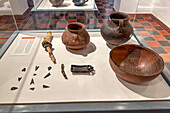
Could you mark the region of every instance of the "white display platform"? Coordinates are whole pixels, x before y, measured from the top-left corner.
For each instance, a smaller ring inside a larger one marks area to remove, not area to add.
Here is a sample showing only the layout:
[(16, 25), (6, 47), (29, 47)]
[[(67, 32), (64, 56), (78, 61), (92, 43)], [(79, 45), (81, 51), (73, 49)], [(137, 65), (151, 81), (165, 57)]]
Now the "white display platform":
[(72, 9), (70, 10), (75, 9), (86, 9), (84, 10), (89, 9), (94, 9), (94, 0), (88, 0), (88, 2), (87, 2), (82, 6), (75, 6), (73, 2), (71, 1), (73, 0), (64, 0), (64, 2), (60, 5), (62, 6), (57, 7), (53, 7), (51, 3), (50, 4), (49, 0), (43, 0), (37, 8), (37, 10), (45, 10), (58, 9), (62, 9), (66, 10), (69, 9), (67, 10)]
[[(111, 68), (109, 62), (109, 53), (111, 49), (107, 45), (103, 38), (101, 37), (100, 32), (89, 32), (91, 41), (87, 47), (81, 50), (68, 50), (61, 41), (61, 37), (62, 33), (53, 33), (54, 38), (52, 42), (54, 50), (53, 52), (57, 60), (57, 64), (53, 64), (49, 57), (47, 52), (44, 49), (41, 44), (42, 40), (46, 35), (46, 33), (19, 33), (19, 34), (6, 52), (0, 61), (0, 90), (0, 104), (23, 104), (46, 103), (79, 102), (103, 102), (108, 101), (112, 102), (123, 101), (143, 101), (166, 100), (170, 100), (170, 88), (164, 80), (161, 75), (152, 81), (147, 83), (137, 85), (129, 83), (117, 77), (114, 72)], [(85, 64), (92, 65), (96, 71), (96, 75), (73, 75), (70, 70), (72, 64), (83, 65)], [(61, 73), (61, 64), (65, 64), (65, 70), (68, 80), (65, 79)], [(126, 43), (137, 44), (137, 43), (134, 37)], [(17, 85), (18, 89), (11, 91), (10, 88)], [(44, 76), (50, 72), (52, 74), (44, 80)], [(20, 46), (24, 46), (21, 48), (24, 48), (22, 52), (17, 49)], [(51, 88), (43, 88), (42, 85), (49, 85)], [(30, 38), (24, 39), (21, 37), (35, 37), (35, 39)], [(35, 84), (30, 85), (32, 77)], [(52, 70), (48, 71), (48, 66), (52, 66)], [(35, 70), (35, 66), (40, 66), (36, 72)], [(21, 82), (18, 81), (18, 77), (22, 77)], [(25, 66), (26, 72), (21, 71)], [(34, 87), (36, 89), (33, 91), (29, 89)], [(23, 47), (27, 45), (27, 50)], [(38, 75), (33, 76), (34, 72)], [(22, 45), (21, 42), (26, 44)], [(32, 47), (29, 50), (28, 47)]]

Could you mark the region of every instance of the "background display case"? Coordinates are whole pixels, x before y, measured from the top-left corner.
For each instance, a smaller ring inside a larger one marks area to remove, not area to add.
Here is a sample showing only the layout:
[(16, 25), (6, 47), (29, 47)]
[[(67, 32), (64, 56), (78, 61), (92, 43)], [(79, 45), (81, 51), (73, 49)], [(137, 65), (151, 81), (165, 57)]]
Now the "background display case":
[[(168, 0), (114, 0), (89, 0), (82, 6), (75, 6), (71, 0), (65, 0), (61, 6), (57, 7), (53, 7), (49, 0), (0, 0), (0, 66), (1, 70), (0, 75), (1, 79), (0, 82), (1, 86), (0, 99), (0, 112), (4, 113), (7, 112), (92, 112), (96, 113), (101, 112), (129, 113), (156, 112), (165, 113), (170, 112), (170, 90), (170, 33), (170, 4)], [(104, 22), (108, 21), (109, 14), (116, 11), (127, 13), (131, 16), (129, 20), (134, 29), (134, 33), (132, 37), (127, 43), (130, 44), (136, 44), (144, 46), (153, 50), (161, 56), (165, 63), (165, 68), (159, 77), (149, 83), (139, 84), (131, 84), (117, 77), (116, 75), (109, 65), (109, 52), (113, 47), (108, 46), (100, 34), (100, 29)], [(89, 32), (90, 38), (90, 43), (85, 49), (76, 51), (65, 48), (60, 39), (68, 23), (72, 22), (79, 22), (85, 25), (85, 29)], [(50, 30), (54, 37), (52, 42), (54, 49), (54, 55), (56, 56), (57, 64), (53, 64), (41, 44), (43, 39)], [(93, 65), (96, 72), (93, 76), (89, 75), (73, 75), (70, 71), (71, 64), (89, 64)], [(65, 80), (60, 71), (60, 67), (63, 62), (65, 65), (65, 71), (69, 80)], [(51, 76), (46, 79), (42, 78), (50, 71)], [(40, 66), (39, 70), (35, 71), (35, 66)], [(48, 71), (48, 66), (52, 66), (52, 70)], [(51, 88), (44, 88), (43, 84)], [(15, 90), (10, 89), (15, 87), (19, 88)], [(33, 76), (36, 72), (37, 76)], [(27, 70), (23, 71), (24, 67)]]

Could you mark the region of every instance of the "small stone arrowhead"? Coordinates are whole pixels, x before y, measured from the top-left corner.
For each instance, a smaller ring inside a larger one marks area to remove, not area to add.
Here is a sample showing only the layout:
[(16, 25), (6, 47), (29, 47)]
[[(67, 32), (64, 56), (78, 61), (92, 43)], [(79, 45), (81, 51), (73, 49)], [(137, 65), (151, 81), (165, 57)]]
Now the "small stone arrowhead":
[(48, 70), (49, 72), (52, 68), (50, 65), (48, 68)]
[(45, 85), (43, 85), (43, 88), (49, 88), (51, 86)]
[(11, 90), (15, 90), (19, 88), (17, 87), (11, 87)]
[(23, 67), (22, 72), (25, 72), (26, 70), (26, 68), (24, 68)]
[(22, 77), (18, 77), (18, 81), (21, 81)]
[(39, 68), (39, 66), (36, 66), (35, 69), (36, 72)]
[(34, 91), (35, 90), (34, 86), (33, 88), (30, 88), (30, 90)]
[(34, 82), (33, 77), (30, 83), (31, 84), (29, 85), (34, 84)]
[(52, 74), (48, 73), (44, 78), (44, 79), (50, 76)]

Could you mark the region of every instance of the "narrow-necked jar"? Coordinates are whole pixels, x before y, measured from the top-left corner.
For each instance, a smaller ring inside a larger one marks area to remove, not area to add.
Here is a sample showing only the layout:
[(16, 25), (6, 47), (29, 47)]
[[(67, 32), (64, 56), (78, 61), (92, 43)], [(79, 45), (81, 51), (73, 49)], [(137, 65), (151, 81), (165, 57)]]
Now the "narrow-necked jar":
[(109, 16), (108, 20), (102, 25), (101, 30), (101, 34), (105, 41), (110, 44), (113, 45), (117, 45), (122, 44), (128, 41), (131, 37), (133, 33), (133, 28), (131, 24), (129, 22), (129, 17), (131, 17), (127, 14), (122, 12), (114, 12), (116, 13), (111, 13)]

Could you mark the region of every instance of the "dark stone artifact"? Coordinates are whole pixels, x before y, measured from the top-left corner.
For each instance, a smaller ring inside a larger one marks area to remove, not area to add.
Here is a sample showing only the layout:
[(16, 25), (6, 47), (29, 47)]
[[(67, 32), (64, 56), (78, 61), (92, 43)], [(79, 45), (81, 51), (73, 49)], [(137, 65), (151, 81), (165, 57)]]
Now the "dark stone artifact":
[(43, 88), (49, 88), (51, 87), (47, 85), (43, 85)]
[(72, 22), (74, 23), (69, 23), (67, 26), (67, 28), (64, 32), (62, 36), (62, 41), (66, 46), (67, 48), (74, 49), (81, 49), (87, 46), (90, 41), (90, 37), (87, 31), (83, 28), (86, 26), (82, 24), (77, 22)]
[(18, 77), (18, 81), (21, 81), (22, 77)]
[(17, 87), (11, 87), (11, 90), (15, 90), (19, 88)]
[(69, 78), (66, 76), (66, 74), (64, 70), (64, 66), (65, 68), (64, 64), (61, 64), (61, 72), (66, 80), (67, 79)]
[(49, 0), (53, 7), (57, 7), (61, 5), (64, 1), (65, 0)]
[(25, 72), (26, 70), (26, 68), (24, 68), (23, 67), (22, 72)]
[(44, 79), (50, 76), (52, 74), (48, 73), (44, 78)]
[(39, 66), (36, 66), (35, 69), (36, 72), (39, 68)]
[(88, 74), (92, 73), (93, 76), (95, 73), (94, 67), (90, 65), (71, 65), (71, 72), (76, 73), (90, 73)]
[(112, 68), (116, 75), (121, 78), (132, 83), (142, 83), (150, 81), (154, 79), (160, 74), (164, 67), (164, 62), (163, 60), (158, 54), (151, 50), (145, 47), (137, 45), (131, 44), (128, 44), (120, 46), (113, 48), (110, 52), (110, 57), (109, 61)]
[(33, 87), (31, 88), (29, 89), (33, 91), (36, 89)]
[(131, 17), (127, 14), (120, 12), (114, 12), (116, 13), (111, 13), (109, 16), (108, 20), (102, 25), (101, 30), (101, 34), (105, 41), (110, 44), (113, 45), (117, 45), (122, 44), (128, 41), (131, 37), (133, 33), (133, 28), (129, 22), (129, 17)]
[(88, 0), (73, 0), (72, 3), (73, 1), (74, 5), (79, 6), (81, 6), (85, 4)]
[(33, 78), (32, 77), (30, 84), (30, 85), (35, 83), (34, 82)]
[(50, 65), (48, 68), (48, 70), (49, 72), (52, 68)]

